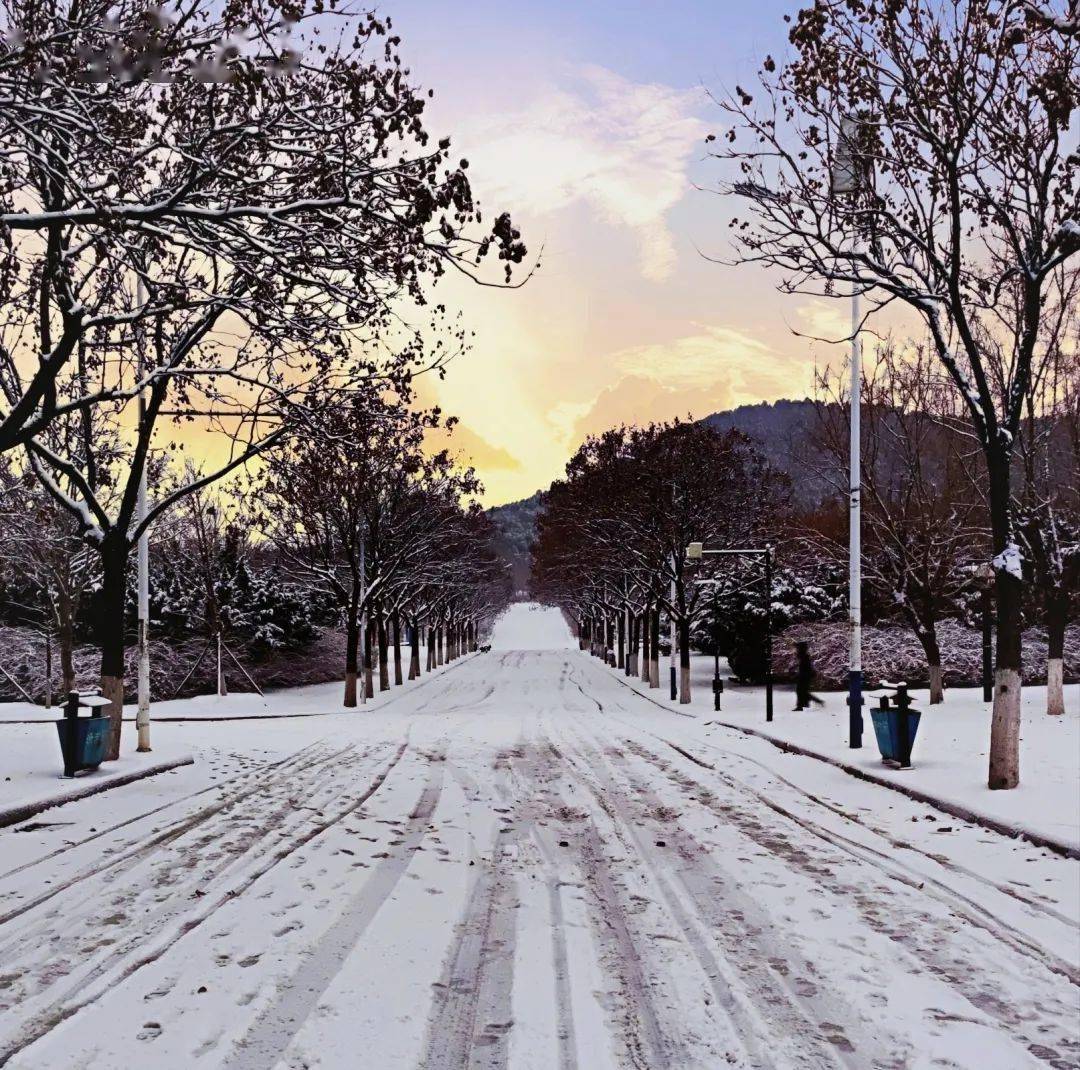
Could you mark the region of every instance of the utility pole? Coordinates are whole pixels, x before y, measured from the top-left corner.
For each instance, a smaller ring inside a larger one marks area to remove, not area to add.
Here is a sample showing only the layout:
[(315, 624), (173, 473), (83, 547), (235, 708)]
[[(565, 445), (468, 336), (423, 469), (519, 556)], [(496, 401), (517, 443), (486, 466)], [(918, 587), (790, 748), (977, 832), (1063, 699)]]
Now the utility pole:
[(839, 131), (831, 175), (832, 194), (850, 197), (852, 212), (852, 255), (850, 427), (849, 514), (849, 659), (848, 697), (849, 715), (849, 746), (853, 749), (861, 748), (863, 725), (862, 708), (863, 677), (861, 651), (861, 440), (860, 417), (861, 387), (861, 302), (860, 286), (856, 274), (860, 245), (858, 214), (861, 194), (872, 186), (871, 162), (859, 147), (859, 118), (844, 115), (839, 122)]
[[(677, 680), (677, 628), (675, 616), (675, 608), (677, 592), (676, 582), (673, 576), (670, 585), (670, 602), (671, 606), (670, 621), (670, 697), (673, 702), (678, 698)], [(675, 566), (675, 560), (673, 554), (673, 570)]]
[(764, 552), (765, 611), (766, 625), (766, 722), (772, 722), (774, 713), (773, 658), (772, 590), (772, 547), (767, 545)]
[(362, 705), (367, 703), (367, 642), (368, 626), (366, 616), (366, 596), (367, 592), (366, 579), (366, 540), (361, 536), (360, 545), (360, 619), (363, 637), (360, 643), (360, 699)]
[[(860, 330), (861, 326), (861, 302), (858, 284), (853, 282), (851, 315), (852, 319), (850, 405), (850, 454), (849, 589), (850, 650), (849, 657), (849, 744), (852, 749), (861, 748), (863, 723), (862, 714), (863, 675), (861, 649), (861, 383), (862, 353)], [(859, 245), (857, 230), (854, 240), (856, 253)]]
[[(144, 527), (139, 536), (137, 546), (138, 624), (138, 661), (137, 680), (138, 706), (136, 720), (138, 752), (150, 752), (150, 674), (148, 645), (149, 589), (148, 533)], [(147, 465), (144, 460), (140, 476), (137, 495), (136, 521), (140, 526), (145, 522), (147, 511)], [(137, 358), (137, 372), (140, 384), (144, 374), (144, 352), (145, 332), (141, 327)], [(140, 389), (138, 396), (138, 418), (140, 432), (144, 425), (146, 410), (144, 391)], [(139, 307), (145, 306), (147, 297), (141, 271), (137, 279)]]

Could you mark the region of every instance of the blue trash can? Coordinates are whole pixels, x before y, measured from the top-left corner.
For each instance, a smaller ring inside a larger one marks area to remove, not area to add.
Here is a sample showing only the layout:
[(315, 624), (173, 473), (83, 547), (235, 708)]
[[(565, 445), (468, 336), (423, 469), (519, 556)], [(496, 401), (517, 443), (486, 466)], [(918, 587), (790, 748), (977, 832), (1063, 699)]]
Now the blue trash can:
[(910, 705), (906, 685), (898, 685), (890, 703), (890, 695), (880, 695), (880, 707), (870, 710), (876, 738), (883, 762), (905, 769), (911, 767), (911, 754), (921, 719), (921, 712)]
[[(109, 701), (97, 696), (80, 697), (78, 693), (70, 692), (65, 707), (65, 716), (56, 722), (64, 766), (64, 777), (72, 778), (80, 771), (96, 769), (106, 757), (111, 736), (111, 719), (100, 714)], [(91, 716), (81, 717), (77, 714), (80, 708), (88, 708), (94, 711)]]

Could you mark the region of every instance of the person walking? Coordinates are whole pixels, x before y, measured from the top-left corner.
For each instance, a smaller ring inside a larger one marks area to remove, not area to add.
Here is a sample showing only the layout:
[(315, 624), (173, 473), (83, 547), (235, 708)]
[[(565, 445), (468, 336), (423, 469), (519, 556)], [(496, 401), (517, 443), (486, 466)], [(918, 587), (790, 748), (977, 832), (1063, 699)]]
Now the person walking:
[(796, 690), (796, 702), (795, 711), (800, 711), (808, 708), (811, 703), (824, 704), (821, 698), (811, 693), (811, 687), (815, 673), (812, 661), (809, 654), (808, 643), (804, 641), (800, 641), (795, 644), (797, 659)]

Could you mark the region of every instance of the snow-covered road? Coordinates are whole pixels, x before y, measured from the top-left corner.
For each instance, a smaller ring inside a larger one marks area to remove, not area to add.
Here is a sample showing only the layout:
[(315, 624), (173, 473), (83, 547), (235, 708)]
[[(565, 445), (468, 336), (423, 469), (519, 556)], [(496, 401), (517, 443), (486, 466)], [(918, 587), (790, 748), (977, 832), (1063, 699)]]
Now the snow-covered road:
[(407, 1068), (457, 1068), (929, 1067), (1014, 1068), (1079, 1066), (1080, 942), (1078, 864), (962, 823), (824, 765), (657, 708), (575, 648), (556, 611), (516, 605), (497, 627), (491, 652), (466, 660), (377, 711), (248, 727), (199, 725), (200, 770), (68, 805), (33, 828), (0, 834), (0, 1065), (25, 1068)]

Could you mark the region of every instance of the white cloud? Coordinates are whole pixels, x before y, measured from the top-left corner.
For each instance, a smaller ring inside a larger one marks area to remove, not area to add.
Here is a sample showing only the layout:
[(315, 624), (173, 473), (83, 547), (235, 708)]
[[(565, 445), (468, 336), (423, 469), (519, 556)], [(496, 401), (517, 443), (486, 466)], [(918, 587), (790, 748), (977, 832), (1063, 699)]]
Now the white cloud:
[(810, 336), (812, 339), (838, 343), (848, 338), (851, 332), (851, 321), (850, 304), (845, 301), (813, 300), (797, 308), (796, 312), (799, 322), (799, 333)]
[(774, 361), (776, 356), (769, 347), (755, 338), (728, 327), (700, 325), (699, 333), (660, 343), (633, 347), (615, 353), (614, 362), (618, 368), (627, 373), (678, 386), (707, 386), (717, 381), (718, 377), (739, 377), (747, 367), (761, 361)]
[(537, 96), (525, 110), (468, 123), (461, 144), (468, 146), (488, 201), (533, 214), (553, 213), (581, 202), (589, 203), (611, 226), (629, 227), (637, 237), (642, 275), (654, 281), (670, 277), (677, 256), (665, 216), (689, 188), (688, 166), (693, 146), (705, 133), (705, 124), (693, 114), (699, 95), (658, 84), (636, 84), (604, 68), (592, 66), (578, 70), (571, 85), (548, 89)]

